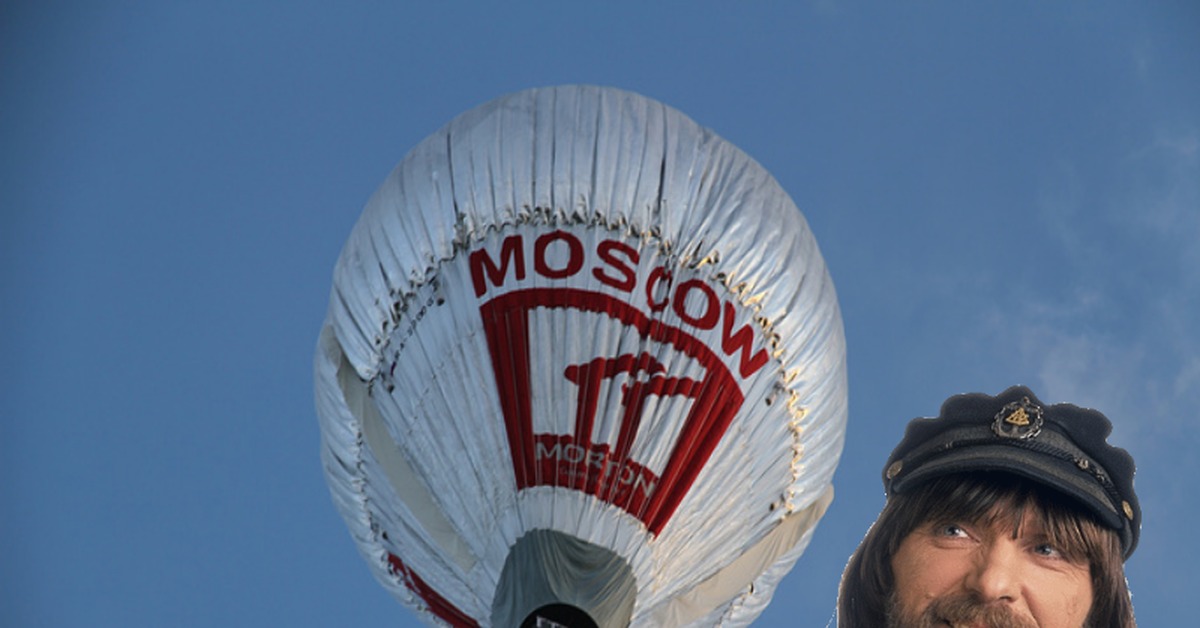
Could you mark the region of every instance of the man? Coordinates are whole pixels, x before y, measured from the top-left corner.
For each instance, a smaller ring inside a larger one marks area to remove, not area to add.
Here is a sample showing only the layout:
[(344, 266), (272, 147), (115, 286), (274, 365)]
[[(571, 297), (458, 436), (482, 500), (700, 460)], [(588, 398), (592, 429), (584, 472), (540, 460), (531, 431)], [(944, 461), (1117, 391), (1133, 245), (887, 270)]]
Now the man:
[(1133, 488), (1134, 462), (1125, 450), (1106, 444), (1112, 425), (1101, 413), (1067, 404), (1045, 406), (1026, 387), (1013, 387), (995, 397), (981, 394), (956, 395), (945, 402), (938, 418), (913, 420), (883, 469), (887, 504), (846, 566), (839, 593), (838, 610), (840, 628), (911, 628), (935, 626), (1013, 628), (1135, 628), (1135, 622), (1123, 566), (1137, 545), (1141, 515)]

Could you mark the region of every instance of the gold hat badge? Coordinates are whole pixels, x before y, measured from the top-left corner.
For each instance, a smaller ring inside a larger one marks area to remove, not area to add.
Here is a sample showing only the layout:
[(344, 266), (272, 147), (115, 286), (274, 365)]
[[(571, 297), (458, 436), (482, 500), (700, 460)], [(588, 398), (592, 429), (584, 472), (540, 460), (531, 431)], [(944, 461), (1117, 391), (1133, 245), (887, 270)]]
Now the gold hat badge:
[(992, 425), (993, 432), (998, 436), (1005, 438), (1027, 439), (1036, 438), (1040, 433), (1044, 421), (1042, 408), (1033, 402), (1028, 397), (1024, 397), (1020, 400), (1005, 405), (995, 416)]

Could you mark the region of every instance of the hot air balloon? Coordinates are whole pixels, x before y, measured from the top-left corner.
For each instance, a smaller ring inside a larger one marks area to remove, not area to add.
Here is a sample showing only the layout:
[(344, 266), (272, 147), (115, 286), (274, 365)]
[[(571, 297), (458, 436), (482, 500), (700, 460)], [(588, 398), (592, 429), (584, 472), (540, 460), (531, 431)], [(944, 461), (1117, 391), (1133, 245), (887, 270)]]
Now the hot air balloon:
[(322, 435), (322, 457), (331, 494), (361, 552), (382, 585), (430, 624), (458, 626), (737, 626), (753, 621), (801, 555), (832, 498), (831, 481), (842, 447), (847, 410), (844, 335), (834, 287), (805, 218), (770, 174), (740, 150), (671, 107), (627, 91), (589, 86), (564, 86), (511, 93), (464, 113), (415, 147), (394, 169), (366, 205), (336, 264), (330, 302), (315, 358), (315, 394)]

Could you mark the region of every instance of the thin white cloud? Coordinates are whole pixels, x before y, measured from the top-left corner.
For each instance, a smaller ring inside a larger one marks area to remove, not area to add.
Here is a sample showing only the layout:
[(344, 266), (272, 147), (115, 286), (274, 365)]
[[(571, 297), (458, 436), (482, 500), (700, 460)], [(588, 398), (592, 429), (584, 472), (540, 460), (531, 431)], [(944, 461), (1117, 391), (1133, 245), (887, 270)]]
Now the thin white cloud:
[[(1068, 266), (1060, 276), (1073, 278), (1066, 297), (1033, 299), (995, 314), (990, 332), (996, 341), (1020, 337), (1020, 352), (1009, 359), (1020, 361), (1019, 370), (1036, 375), (1039, 393), (1050, 399), (1092, 406), (1118, 418), (1114, 437), (1145, 453), (1179, 447), (1175, 438), (1191, 425), (1194, 408), (1200, 407), (1200, 137), (1192, 128), (1180, 132), (1162, 133), (1120, 162), (1119, 175), (1107, 178), (1068, 162), (1060, 163), (1046, 180), (1039, 207), (1041, 222)], [(1044, 292), (1054, 289), (1048, 284), (1038, 288)]]
[(1164, 130), (1149, 144), (1131, 152), (1124, 164), (1130, 173), (1131, 197), (1125, 201), (1138, 210), (1135, 214), (1141, 224), (1182, 245), (1200, 246), (1200, 241), (1195, 236), (1200, 235), (1200, 179), (1196, 176), (1200, 169), (1200, 132), (1193, 128), (1181, 130)]

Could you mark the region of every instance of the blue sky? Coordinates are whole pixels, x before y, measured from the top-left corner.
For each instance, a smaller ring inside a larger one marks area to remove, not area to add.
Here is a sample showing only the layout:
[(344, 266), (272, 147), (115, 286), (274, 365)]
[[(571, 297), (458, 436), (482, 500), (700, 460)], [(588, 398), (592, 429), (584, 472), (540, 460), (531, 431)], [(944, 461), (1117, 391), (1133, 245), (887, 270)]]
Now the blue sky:
[(368, 196), (411, 147), (457, 114), (504, 93), (550, 84), (591, 83), (630, 89), (674, 106), (745, 150), (771, 171), (807, 215), (837, 286), (849, 344), (850, 420), (834, 501), (813, 542), (758, 623), (764, 626), (823, 626), (831, 619), (840, 569), (883, 503), (880, 468), (910, 418), (935, 413), (946, 395), (1028, 384), (1045, 400), (1096, 406), (1116, 423), (1112, 440), (1133, 452), (1144, 519), (1141, 546), (1126, 566), (1141, 626), (1179, 625), (1191, 616), (1200, 466), (1200, 38), (1200, 5), (1190, 2), (849, 3), (830, 0), (804, 3), (458, 3), (10, 2), (0, 8), (0, 416), (0, 624), (7, 626), (411, 626), (415, 619), (373, 581), (329, 498), (319, 460), (310, 368), (337, 255)]

